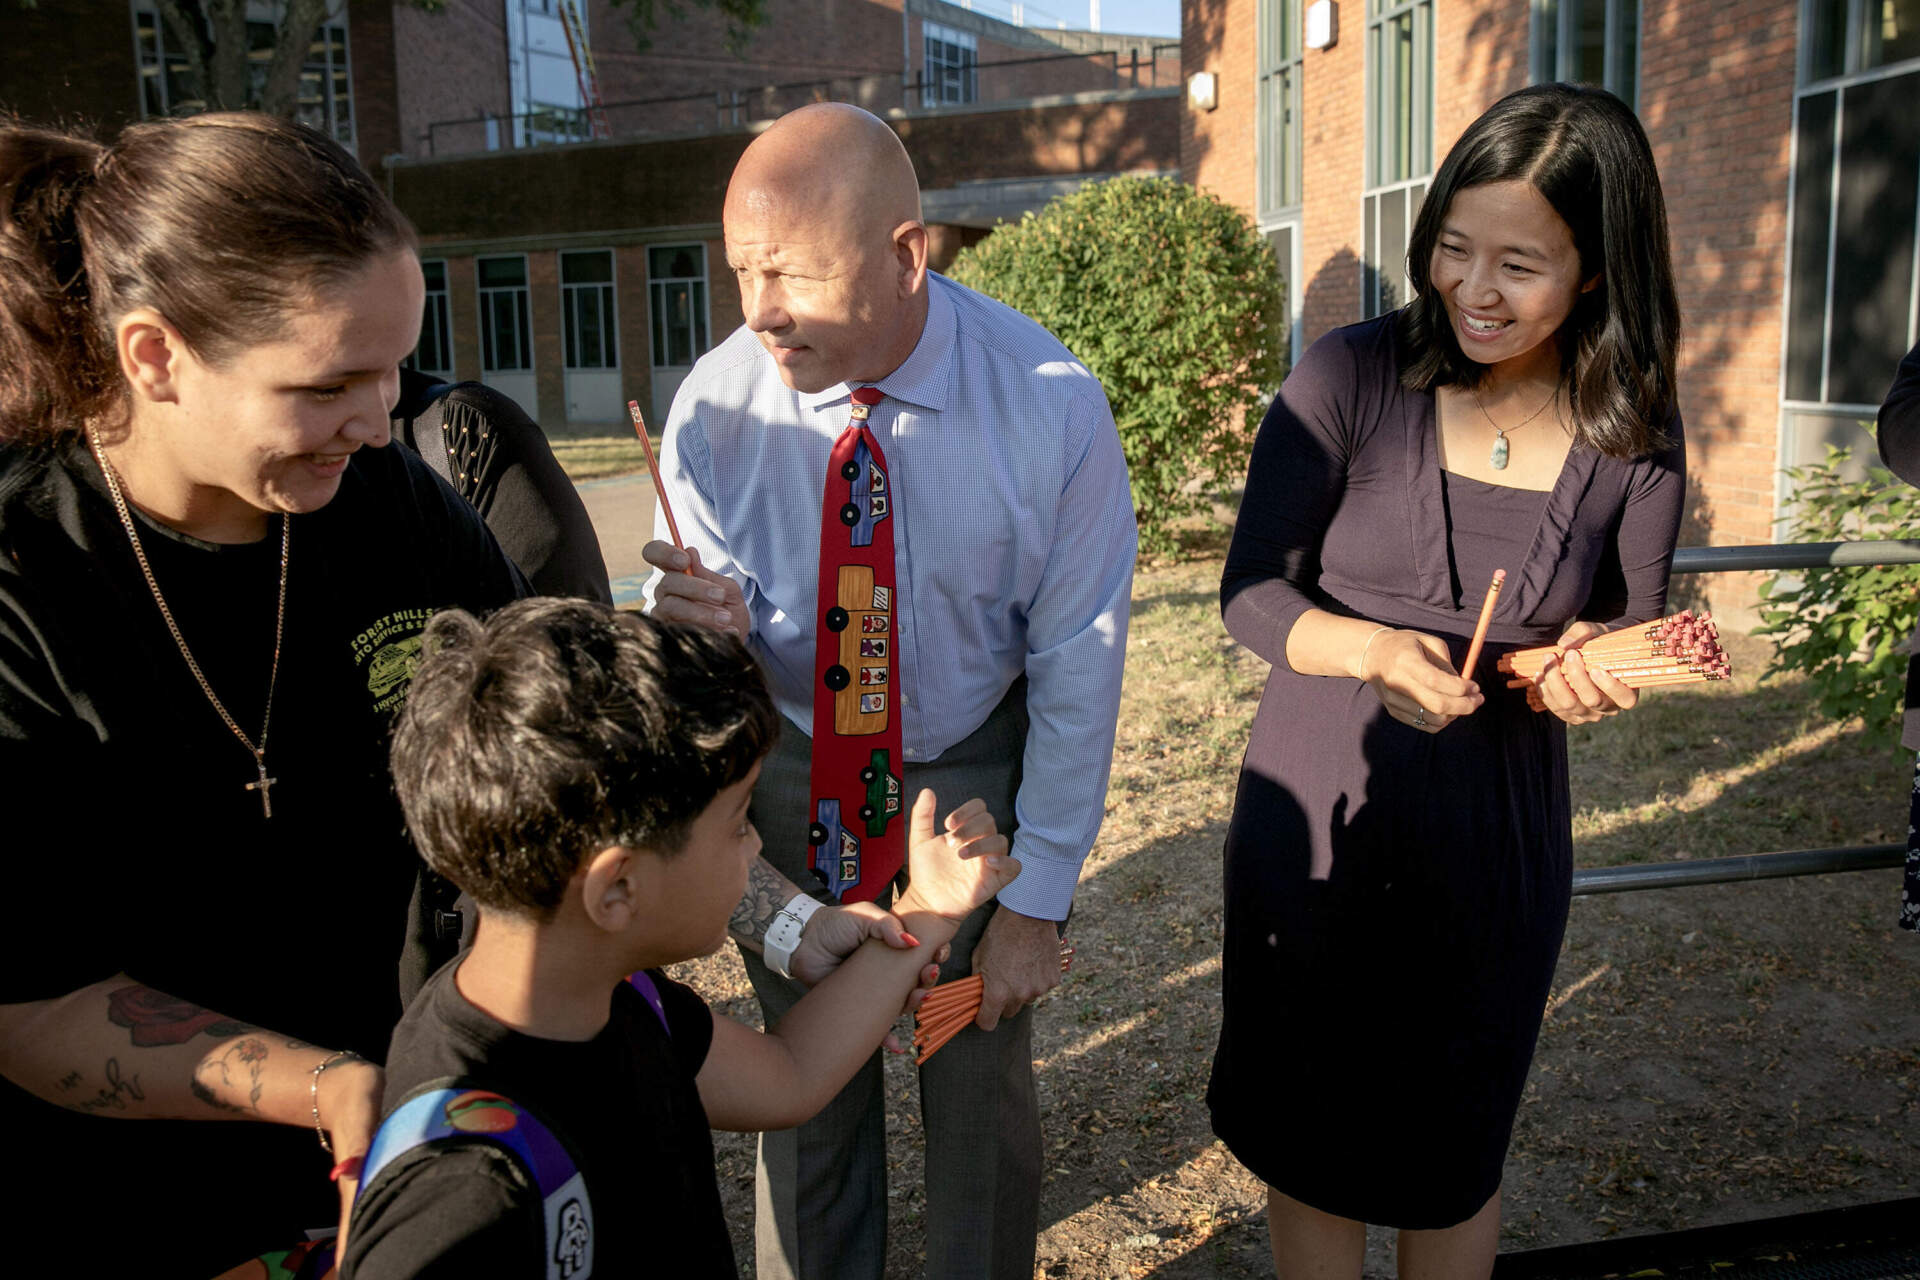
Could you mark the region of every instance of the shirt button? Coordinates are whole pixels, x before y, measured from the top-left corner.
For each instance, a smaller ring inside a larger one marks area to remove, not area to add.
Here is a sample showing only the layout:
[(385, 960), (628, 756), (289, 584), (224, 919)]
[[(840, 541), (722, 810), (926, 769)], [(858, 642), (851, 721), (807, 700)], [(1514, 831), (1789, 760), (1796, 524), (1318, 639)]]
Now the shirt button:
[(900, 702), (902, 706), (911, 706), (911, 700), (910, 695), (903, 691), (900, 695)]
[(917, 759), (919, 754), (916, 748), (906, 748), (903, 753), (906, 758), (911, 759)]

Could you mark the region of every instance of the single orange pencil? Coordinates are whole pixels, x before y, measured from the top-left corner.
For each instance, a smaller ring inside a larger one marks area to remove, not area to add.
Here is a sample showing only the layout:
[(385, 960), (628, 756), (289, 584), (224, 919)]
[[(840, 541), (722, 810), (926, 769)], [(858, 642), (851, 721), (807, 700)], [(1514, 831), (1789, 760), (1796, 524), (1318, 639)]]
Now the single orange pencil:
[(629, 400), (628, 406), (637, 434), (643, 446), (658, 500), (665, 515), (673, 543), (677, 549), (684, 551), (685, 547), (679, 535), (660, 471), (650, 441), (639, 405), (636, 400)]
[(1494, 573), (1483, 604), (1460, 674), (1471, 681), (1473, 673), (1482, 650), (1493, 610), (1506, 576), (1505, 569), (1497, 569)]

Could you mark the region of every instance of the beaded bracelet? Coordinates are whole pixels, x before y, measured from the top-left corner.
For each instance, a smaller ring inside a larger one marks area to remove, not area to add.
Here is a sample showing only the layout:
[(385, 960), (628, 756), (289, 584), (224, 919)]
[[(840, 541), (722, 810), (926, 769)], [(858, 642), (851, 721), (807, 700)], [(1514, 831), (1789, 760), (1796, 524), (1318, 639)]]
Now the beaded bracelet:
[(321, 1075), (329, 1066), (343, 1059), (365, 1061), (358, 1054), (348, 1050), (341, 1050), (333, 1053), (317, 1064), (312, 1070), (310, 1086), (310, 1106), (317, 1137), (324, 1151), (330, 1155), (334, 1154), (327, 1132), (322, 1122), (318, 1102), (318, 1089)]

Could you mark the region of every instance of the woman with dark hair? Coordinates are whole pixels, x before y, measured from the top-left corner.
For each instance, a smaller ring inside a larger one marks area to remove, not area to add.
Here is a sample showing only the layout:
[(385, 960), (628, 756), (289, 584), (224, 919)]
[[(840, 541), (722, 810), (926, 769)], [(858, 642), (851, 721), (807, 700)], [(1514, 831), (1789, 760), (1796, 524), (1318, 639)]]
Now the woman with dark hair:
[[(1564, 728), (1632, 708), (1635, 692), (1581, 661), (1578, 647), (1611, 627), (1660, 615), (1685, 488), (1674, 380), (1678, 323), (1659, 180), (1644, 134), (1628, 108), (1601, 90), (1545, 84), (1507, 96), (1467, 129), (1439, 170), (1415, 225), (1408, 268), (1417, 296), (1401, 311), (1322, 336), (1283, 385), (1259, 432), (1221, 590), (1227, 629), (1273, 666), (1247, 750), (1226, 845), (1225, 1021), (1208, 1094), (1216, 1133), (1269, 1186), (1270, 1228), (1279, 1275), (1359, 1275), (1367, 1222), (1399, 1227), (1403, 1276), (1486, 1276), (1497, 1245), (1501, 1167), (1544, 1009), (1570, 900), (1571, 831)], [(1551, 642), (1569, 650), (1538, 685), (1550, 715), (1536, 714), (1495, 669), (1501, 652)], [(1458, 670), (1494, 570), (1508, 571), (1476, 669)]]
[(411, 228), (348, 154), (322, 134), (261, 115), (207, 115), (131, 126), (110, 146), (0, 120), (0, 774), (6, 789), (10, 927), (0, 966), (0, 1124), (21, 1160), (8, 1218), (78, 1268), (204, 1277), (337, 1218), (380, 1111), (382, 1057), (404, 999), (451, 949), (434, 934), (436, 899), (423, 893), (386, 768), (387, 727), (407, 688), (427, 621), (440, 608), (492, 609), (527, 589), (474, 512), (406, 450), (386, 449), (400, 362), (416, 344), (424, 291)]

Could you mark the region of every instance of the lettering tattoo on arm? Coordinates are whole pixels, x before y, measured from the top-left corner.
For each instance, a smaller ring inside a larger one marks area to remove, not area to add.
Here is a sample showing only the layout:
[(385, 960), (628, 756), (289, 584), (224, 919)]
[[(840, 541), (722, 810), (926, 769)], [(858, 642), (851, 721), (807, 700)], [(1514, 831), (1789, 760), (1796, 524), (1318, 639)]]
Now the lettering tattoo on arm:
[(735, 939), (759, 953), (773, 917), (798, 890), (795, 886), (768, 863), (764, 857), (756, 856), (749, 868), (746, 890), (729, 919), (729, 932)]
[[(145, 1095), (140, 1085), (138, 1072), (124, 1076), (118, 1059), (110, 1056), (104, 1067), (105, 1085), (96, 1090), (92, 1096), (81, 1098), (66, 1104), (72, 1110), (90, 1114), (106, 1110), (125, 1111), (130, 1101), (145, 1102)], [(66, 1080), (75, 1080), (80, 1074), (76, 1072), (68, 1076)], [(61, 1087), (67, 1087), (64, 1080)]]

